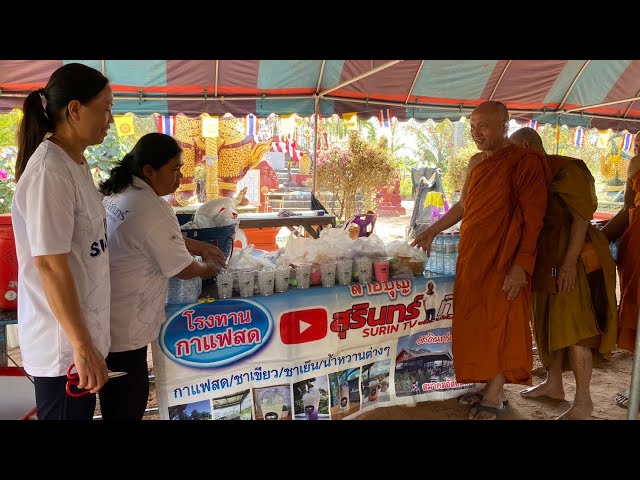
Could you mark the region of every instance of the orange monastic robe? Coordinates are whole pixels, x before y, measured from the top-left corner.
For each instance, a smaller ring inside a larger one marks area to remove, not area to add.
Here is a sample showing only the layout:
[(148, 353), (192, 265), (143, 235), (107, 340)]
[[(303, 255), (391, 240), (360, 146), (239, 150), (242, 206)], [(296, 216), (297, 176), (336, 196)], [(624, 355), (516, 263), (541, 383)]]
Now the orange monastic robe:
[(640, 171), (632, 179), (633, 189), (636, 193), (634, 204), (629, 211), (629, 223), (620, 241), (618, 252), (618, 268), (620, 276), (620, 289), (621, 295), (619, 308), (618, 331), (618, 348), (634, 352), (639, 309), (638, 300), (640, 296), (640, 178)]
[(532, 353), (530, 287), (523, 287), (515, 299), (509, 301), (502, 289), (503, 282), (508, 271), (514, 263), (520, 264), (530, 277), (534, 269), (537, 239), (543, 223), (547, 200), (547, 190), (551, 174), (546, 158), (531, 150), (509, 145), (481, 162), (472, 171), (465, 202), (460, 232), (459, 254), (454, 287), (454, 316), (452, 326), (452, 346), (456, 379), (459, 383), (486, 382), (503, 372), (508, 383), (531, 385)]

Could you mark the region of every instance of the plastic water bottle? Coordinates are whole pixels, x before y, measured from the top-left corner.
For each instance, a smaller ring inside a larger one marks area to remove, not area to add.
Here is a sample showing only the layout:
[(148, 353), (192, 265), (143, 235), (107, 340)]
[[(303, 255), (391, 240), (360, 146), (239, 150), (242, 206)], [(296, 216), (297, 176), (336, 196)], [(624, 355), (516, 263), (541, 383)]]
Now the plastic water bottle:
[[(182, 280), (176, 277), (171, 277), (169, 280), (166, 300), (166, 304), (171, 304), (192, 303), (197, 301), (201, 294), (202, 290), (202, 277), (197, 277), (186, 280)], [(194, 258), (201, 260), (200, 256)]]
[(452, 236), (453, 240), (452, 245), (453, 245), (452, 256), (452, 269), (451, 274), (454, 275), (456, 274), (456, 268), (458, 256), (458, 248), (459, 244), (460, 236), (459, 232), (454, 232)]
[(202, 281), (201, 277), (197, 277), (187, 280), (182, 280), (172, 276), (169, 280), (166, 302), (168, 304), (192, 303), (198, 300), (202, 291)]
[(430, 256), (425, 260), (424, 265), (423, 276), (427, 278), (434, 276), (433, 268), (435, 258), (433, 249), (432, 247), (430, 254)]
[(616, 263), (618, 260), (618, 255), (619, 239), (609, 244), (609, 247), (614, 260)]
[(434, 257), (434, 262), (432, 272), (436, 274), (435, 276), (442, 275), (444, 270), (443, 241), (443, 234), (439, 234), (435, 237), (432, 250)]

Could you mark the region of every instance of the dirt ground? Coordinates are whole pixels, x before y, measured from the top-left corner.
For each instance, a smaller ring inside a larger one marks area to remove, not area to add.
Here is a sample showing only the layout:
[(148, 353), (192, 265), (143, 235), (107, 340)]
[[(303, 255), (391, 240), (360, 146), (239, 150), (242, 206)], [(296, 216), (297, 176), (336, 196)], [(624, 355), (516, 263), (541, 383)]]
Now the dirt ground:
[[(632, 354), (617, 349), (612, 355), (610, 361), (594, 367), (591, 382), (591, 392), (594, 408), (592, 420), (626, 420), (627, 410), (615, 405), (615, 394), (629, 388), (633, 359)], [(556, 418), (568, 409), (575, 394), (575, 384), (572, 372), (564, 372), (565, 401), (522, 398), (518, 393), (524, 386), (516, 385), (506, 385), (505, 390), (510, 403), (509, 411), (501, 418), (515, 420), (550, 420)], [(420, 402), (413, 406), (400, 406), (382, 407), (365, 413), (356, 419), (363, 420), (462, 420), (467, 418), (471, 407), (458, 405), (456, 398), (444, 401)], [(413, 202), (402, 202), (407, 210), (406, 215), (393, 218), (379, 218), (374, 231), (386, 242), (403, 238), (405, 227), (411, 217)], [(153, 381), (150, 387), (149, 413), (145, 416), (145, 420), (158, 420), (157, 403)], [(546, 375), (534, 350), (533, 384), (538, 384), (545, 379)], [(12, 348), (7, 352), (15, 362), (21, 365), (21, 358), (19, 348)], [(149, 356), (150, 374), (154, 373), (150, 348)], [(96, 415), (100, 415), (98, 406)], [(9, 366), (14, 364), (9, 360)]]
[[(610, 362), (594, 367), (591, 384), (591, 394), (594, 405), (593, 420), (626, 420), (627, 410), (615, 405), (615, 393), (629, 388), (633, 360), (631, 353), (619, 350), (613, 352)], [(508, 420), (549, 420), (554, 419), (568, 409), (575, 393), (575, 384), (571, 371), (564, 374), (565, 401), (523, 399), (518, 392), (524, 387), (517, 385), (507, 385), (505, 389), (510, 405), (509, 409), (501, 419)], [(420, 402), (413, 406), (400, 406), (382, 407), (362, 414), (356, 420), (463, 420), (467, 418), (471, 407), (458, 405), (457, 398), (443, 401)], [(147, 408), (149, 412), (143, 420), (159, 420), (158, 407), (153, 381), (150, 386), (150, 399)], [(537, 384), (543, 381), (546, 374), (534, 352), (534, 360), (533, 383)], [(9, 357), (21, 366), (21, 359), (19, 347), (8, 350)], [(149, 354), (150, 373), (153, 373), (151, 353)], [(98, 405), (96, 415), (101, 414)], [(9, 366), (14, 364), (9, 360)]]

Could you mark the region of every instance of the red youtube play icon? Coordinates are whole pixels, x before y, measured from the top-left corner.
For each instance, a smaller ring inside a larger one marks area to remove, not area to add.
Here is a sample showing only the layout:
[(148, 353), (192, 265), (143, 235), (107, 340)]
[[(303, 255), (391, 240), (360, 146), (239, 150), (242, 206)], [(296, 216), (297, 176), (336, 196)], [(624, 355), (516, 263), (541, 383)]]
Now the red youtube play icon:
[(311, 309), (299, 310), (286, 313), (280, 317), (280, 334), (282, 342), (289, 345), (305, 343), (322, 339), (326, 336), (328, 329), (328, 322), (327, 313), (324, 308), (313, 308)]

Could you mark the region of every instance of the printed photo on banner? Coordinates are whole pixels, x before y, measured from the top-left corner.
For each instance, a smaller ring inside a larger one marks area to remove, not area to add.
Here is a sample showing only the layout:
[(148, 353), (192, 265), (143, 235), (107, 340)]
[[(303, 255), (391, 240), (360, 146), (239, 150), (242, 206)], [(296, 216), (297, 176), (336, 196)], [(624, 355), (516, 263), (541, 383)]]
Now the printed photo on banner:
[(331, 392), (331, 418), (337, 420), (346, 418), (359, 412), (361, 399), (359, 386), (360, 368), (353, 368), (344, 370), (329, 375), (329, 380)]
[(395, 366), (394, 379), (395, 395), (400, 396), (419, 395), (437, 390), (444, 390), (464, 386), (456, 383), (453, 365), (453, 357), (451, 351), (451, 328), (439, 328), (399, 338)]
[(169, 416), (171, 420), (212, 420), (211, 406), (211, 402), (207, 400), (197, 402), (177, 405), (169, 407)]
[(361, 380), (362, 408), (390, 401), (391, 398), (389, 389), (391, 361), (387, 360), (376, 362), (362, 366), (361, 371)]
[(252, 400), (249, 390), (244, 390), (234, 394), (216, 398), (211, 401), (213, 409), (213, 420), (252, 420)]
[(253, 390), (253, 401), (255, 408), (255, 420), (292, 420), (291, 395), (290, 385), (281, 385), (263, 388), (257, 388)]
[(294, 420), (330, 420), (329, 409), (329, 383), (326, 375), (314, 377), (293, 384), (294, 404)]

